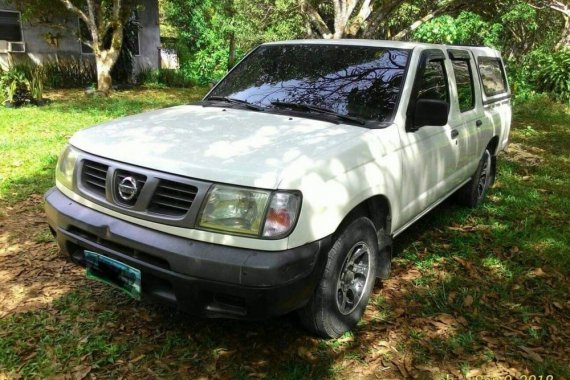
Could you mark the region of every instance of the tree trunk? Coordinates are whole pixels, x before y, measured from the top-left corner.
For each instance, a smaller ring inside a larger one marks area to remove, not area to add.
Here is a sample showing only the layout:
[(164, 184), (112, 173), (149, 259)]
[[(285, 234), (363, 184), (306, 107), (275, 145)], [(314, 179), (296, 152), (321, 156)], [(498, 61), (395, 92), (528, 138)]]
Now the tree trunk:
[[(79, 8), (73, 4), (71, 0), (60, 0), (67, 9), (79, 17), (87, 26), (91, 35), (91, 46), (95, 55), (97, 74), (98, 91), (108, 94), (112, 88), (111, 70), (118, 59), (122, 45), (124, 25), (132, 13), (134, 6), (125, 9), (126, 5), (122, 3), (122, 0), (113, 0), (110, 12), (105, 20), (105, 14), (99, 6), (102, 5), (94, 0), (86, 0), (87, 10), (86, 14), (83, 7)], [(104, 40), (107, 33), (112, 33), (110, 48), (104, 45)]]
[(112, 88), (112, 82), (111, 71), (113, 64), (108, 60), (104, 60), (99, 57), (96, 57), (97, 76), (98, 82), (97, 89), (105, 94), (109, 94)]
[(109, 50), (95, 51), (98, 84), (97, 89), (104, 94), (108, 95), (112, 89), (112, 82), (111, 71), (118, 58), (119, 52), (113, 44)]
[(229, 36), (229, 47), (228, 66), (228, 70), (232, 69), (235, 63), (235, 49), (236, 45), (235, 38), (235, 33), (232, 31)]
[(556, 49), (569, 48), (570, 48), (570, 16), (564, 15), (565, 23), (564, 28), (562, 33), (562, 37), (559, 41), (556, 46)]

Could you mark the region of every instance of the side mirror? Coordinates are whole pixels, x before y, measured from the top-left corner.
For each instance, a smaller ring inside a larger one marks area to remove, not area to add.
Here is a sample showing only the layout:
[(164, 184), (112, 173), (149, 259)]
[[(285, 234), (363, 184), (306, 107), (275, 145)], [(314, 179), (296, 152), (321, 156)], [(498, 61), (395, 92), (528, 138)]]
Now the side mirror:
[(428, 99), (419, 99), (416, 103), (415, 107), (413, 127), (416, 129), (426, 125), (435, 126), (443, 126), (447, 124), (449, 112), (449, 103), (440, 100)]

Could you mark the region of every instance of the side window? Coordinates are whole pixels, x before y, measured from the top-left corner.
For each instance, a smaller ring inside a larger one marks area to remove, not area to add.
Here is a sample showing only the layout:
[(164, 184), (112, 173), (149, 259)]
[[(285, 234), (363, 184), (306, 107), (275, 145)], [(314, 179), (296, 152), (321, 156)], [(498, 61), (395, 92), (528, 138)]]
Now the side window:
[(457, 91), (460, 111), (465, 112), (471, 110), (475, 107), (475, 101), (473, 77), (469, 60), (451, 60), (453, 68)]
[(507, 88), (505, 74), (500, 60), (496, 58), (484, 57), (480, 57), (478, 61), (479, 70), (485, 95), (489, 97), (505, 93), (507, 92)]
[(439, 100), (449, 102), (449, 92), (446, 78), (446, 74), (443, 60), (436, 60), (432, 61), (427, 61), (419, 89), (417, 99), (424, 99)]

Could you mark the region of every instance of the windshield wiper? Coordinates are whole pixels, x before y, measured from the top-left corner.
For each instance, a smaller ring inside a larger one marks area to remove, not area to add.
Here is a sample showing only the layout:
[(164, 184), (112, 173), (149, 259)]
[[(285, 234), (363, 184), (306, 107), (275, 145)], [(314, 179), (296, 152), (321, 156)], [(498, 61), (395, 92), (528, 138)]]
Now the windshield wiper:
[(225, 96), (209, 96), (209, 97), (204, 100), (207, 101), (222, 101), (233, 104), (237, 104), (242, 105), (250, 109), (258, 111), (264, 111), (265, 109), (264, 107), (256, 105), (253, 104), (241, 99), (227, 97)]
[(342, 120), (347, 121), (361, 125), (365, 125), (366, 121), (357, 117), (354, 117), (342, 114), (332, 110), (308, 104), (300, 103), (289, 102), (277, 101), (272, 101), (271, 104), (277, 107), (283, 107), (301, 110), (314, 112), (332, 116)]

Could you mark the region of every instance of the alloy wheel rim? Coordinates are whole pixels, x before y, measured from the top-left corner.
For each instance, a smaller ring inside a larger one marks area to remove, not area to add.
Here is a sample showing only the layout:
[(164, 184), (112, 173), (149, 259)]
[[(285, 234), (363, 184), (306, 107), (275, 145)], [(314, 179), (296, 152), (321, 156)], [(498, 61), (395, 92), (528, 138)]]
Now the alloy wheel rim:
[(343, 264), (337, 281), (336, 294), (336, 301), (338, 309), (342, 315), (347, 315), (354, 311), (360, 302), (363, 296), (369, 280), (370, 270), (370, 249), (366, 243), (362, 242), (358, 242), (350, 249)]

